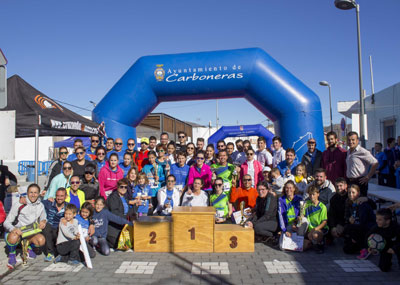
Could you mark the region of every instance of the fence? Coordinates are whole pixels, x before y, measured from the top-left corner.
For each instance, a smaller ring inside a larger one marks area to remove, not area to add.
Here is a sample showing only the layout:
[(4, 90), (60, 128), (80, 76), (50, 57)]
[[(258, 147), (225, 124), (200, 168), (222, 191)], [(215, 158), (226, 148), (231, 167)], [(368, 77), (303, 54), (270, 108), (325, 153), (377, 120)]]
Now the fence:
[[(48, 171), (50, 166), (53, 161), (38, 161), (38, 167), (39, 167), (38, 171), (38, 175), (48, 175)], [(26, 175), (27, 173), (27, 166), (33, 166), (35, 165), (35, 161), (19, 161), (18, 166), (18, 173), (21, 175)]]

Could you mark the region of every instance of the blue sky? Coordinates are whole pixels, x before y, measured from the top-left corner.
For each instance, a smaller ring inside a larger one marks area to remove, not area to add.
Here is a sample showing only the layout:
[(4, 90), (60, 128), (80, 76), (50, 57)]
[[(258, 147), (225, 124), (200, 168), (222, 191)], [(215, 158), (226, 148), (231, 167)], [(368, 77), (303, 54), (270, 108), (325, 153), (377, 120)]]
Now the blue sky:
[[(203, 0), (199, 1), (183, 0), (158, 1), (84, 0), (55, 1), (51, 0), (1, 0), (0, 7), (2, 18), (0, 45), (8, 60), (8, 75), (18, 74), (49, 97), (91, 110), (93, 107), (89, 101), (99, 102), (109, 90), (139, 57), (149, 55), (257, 47), (262, 48), (319, 95), (322, 104), (324, 125), (329, 125), (329, 111), (328, 88), (319, 85), (318, 81), (325, 80), (332, 84), (333, 122), (340, 122), (341, 116), (336, 110), (336, 101), (357, 100), (359, 96), (355, 10), (343, 11), (336, 8), (331, 0), (282, 0), (278, 1), (264, 0)], [(374, 71), (375, 93), (400, 81), (400, 39), (398, 30), (400, 26), (400, 0), (375, 1), (367, 0), (358, 0), (360, 7), (364, 88), (369, 95), (371, 88), (368, 56), (372, 54)], [(205, 124), (211, 121), (215, 124), (215, 100), (210, 101), (161, 103), (154, 111), (167, 113), (180, 119)], [(219, 118), (222, 125), (266, 123), (266, 117), (243, 99), (219, 100)], [(89, 111), (66, 106), (83, 115), (90, 115)]]

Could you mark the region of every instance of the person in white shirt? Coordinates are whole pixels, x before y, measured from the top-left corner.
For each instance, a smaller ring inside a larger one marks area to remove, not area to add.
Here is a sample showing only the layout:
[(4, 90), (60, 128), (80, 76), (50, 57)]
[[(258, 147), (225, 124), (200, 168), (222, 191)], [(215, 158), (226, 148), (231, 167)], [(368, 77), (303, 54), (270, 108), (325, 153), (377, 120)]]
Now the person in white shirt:
[(171, 215), (171, 214), (173, 207), (179, 206), (180, 198), (180, 194), (179, 190), (175, 187), (176, 179), (174, 175), (171, 174), (167, 176), (166, 182), (167, 182), (166, 186), (161, 188), (157, 193), (158, 205), (155, 211), (156, 212), (160, 215), (164, 216), (168, 216)]
[(256, 160), (259, 161), (262, 166), (267, 166), (271, 167), (273, 163), (273, 158), (271, 154), (266, 148), (266, 139), (262, 136), (258, 138), (257, 143), (258, 149), (256, 152)]
[(273, 156), (273, 164), (272, 162), (273, 167), (277, 167), (278, 164), (286, 159), (286, 153), (282, 146), (281, 138), (279, 136), (275, 136), (272, 141), (273, 141), (273, 149), (274, 147)]
[(202, 189), (204, 183), (202, 179), (200, 178), (195, 178), (193, 182), (193, 188), (188, 188), (188, 189), (184, 194), (182, 201), (182, 206), (204, 206), (204, 207), (209, 205), (208, 199), (208, 195)]

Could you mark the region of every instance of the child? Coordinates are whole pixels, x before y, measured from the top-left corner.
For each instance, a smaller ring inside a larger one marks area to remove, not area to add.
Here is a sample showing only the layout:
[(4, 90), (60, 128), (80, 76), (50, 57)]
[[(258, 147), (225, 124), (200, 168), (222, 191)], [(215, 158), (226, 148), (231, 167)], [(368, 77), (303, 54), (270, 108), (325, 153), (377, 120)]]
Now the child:
[(327, 208), (323, 203), (319, 201), (319, 189), (313, 185), (308, 188), (307, 192), (311, 200), (307, 200), (305, 204), (304, 216), (307, 218), (308, 224), (308, 233), (306, 236), (307, 240), (304, 241), (304, 248), (306, 249), (311, 247), (313, 244), (318, 253), (323, 253), (323, 241), (324, 235), (328, 234), (327, 217)]
[(270, 171), (271, 173), (271, 168), (268, 166), (266, 166), (263, 168), (262, 175), (264, 179), (264, 181), (268, 182), (269, 183), (271, 182)]
[(55, 263), (59, 262), (63, 262), (73, 264), (71, 265), (76, 265), (80, 263), (79, 258), (80, 260), (79, 253), (80, 243), (78, 229), (78, 220), (74, 219), (77, 213), (77, 207), (73, 204), (68, 204), (65, 209), (64, 218), (66, 224), (60, 222), (59, 226), (59, 230), (56, 245), (57, 251), (59, 254), (55, 260)]
[(145, 173), (148, 179), (148, 186), (149, 184), (152, 191), (151, 193), (152, 201), (153, 206), (157, 206), (157, 195), (158, 191), (161, 187), (165, 186), (165, 178), (164, 171), (163, 167), (156, 162), (156, 153), (153, 151), (149, 151), (148, 156), (148, 164), (143, 167), (142, 172)]
[(271, 171), (272, 184), (272, 188), (275, 194), (276, 194), (279, 196), (283, 195), (282, 194), (282, 190), (285, 183), (285, 181), (283, 177), (282, 177), (279, 169), (277, 168), (273, 168)]
[(139, 206), (137, 210), (138, 217), (139, 216), (147, 216), (149, 209), (153, 208), (151, 201), (152, 194), (152, 190), (149, 185), (149, 181), (146, 174), (144, 173), (139, 173), (137, 177), (136, 185), (134, 190), (133, 197), (140, 201), (142, 201), (137, 203)]
[(106, 209), (104, 209), (105, 205), (105, 200), (102, 196), (95, 199), (95, 211), (93, 217), (95, 228), (95, 232), (91, 239), (93, 246), (97, 247), (98, 251), (102, 254), (106, 256), (110, 255), (110, 249), (109, 245), (107, 241), (108, 226), (109, 220), (117, 224), (124, 225), (124, 224), (133, 225), (133, 223), (110, 212)]
[(301, 195), (303, 195), (306, 189), (308, 183), (306, 178), (307, 176), (305, 164), (301, 163), (296, 167), (296, 175), (294, 176), (294, 180), (299, 191)]
[(393, 254), (396, 254), (399, 265), (400, 267), (400, 228), (396, 221), (393, 220), (391, 209), (385, 208), (377, 211), (376, 217), (376, 221), (377, 225), (371, 229), (367, 236), (368, 237), (372, 234), (377, 234), (381, 235), (384, 239), (386, 243), (384, 249), (380, 253), (379, 265), (380, 269), (384, 272), (388, 272), (391, 268), (392, 262), (391, 262)]
[(211, 206), (213, 206), (216, 210), (216, 223), (221, 223), (225, 222), (229, 212), (229, 208), (233, 206), (229, 203), (229, 199), (227, 195), (223, 193), (223, 182), (222, 178), (217, 178), (214, 183), (214, 189), (213, 194), (210, 195), (210, 200)]
[(88, 243), (91, 238), (89, 234), (89, 227), (92, 222), (92, 220), (94, 209), (91, 203), (89, 202), (85, 202), (82, 206), (80, 212), (81, 213), (76, 216), (79, 226), (80, 224), (82, 228), (83, 235), (85, 238), (90, 258), (94, 258), (96, 254), (92, 247), (88, 245)]
[(367, 239), (366, 235), (369, 230), (375, 225), (375, 215), (371, 207), (370, 203), (366, 203), (358, 204), (357, 201), (360, 196), (360, 188), (356, 185), (352, 184), (349, 188), (349, 193), (348, 198), (346, 202), (345, 209), (345, 216), (344, 239), (344, 245), (343, 249), (345, 253), (352, 254), (357, 252), (363, 249), (367, 248), (366, 243)]

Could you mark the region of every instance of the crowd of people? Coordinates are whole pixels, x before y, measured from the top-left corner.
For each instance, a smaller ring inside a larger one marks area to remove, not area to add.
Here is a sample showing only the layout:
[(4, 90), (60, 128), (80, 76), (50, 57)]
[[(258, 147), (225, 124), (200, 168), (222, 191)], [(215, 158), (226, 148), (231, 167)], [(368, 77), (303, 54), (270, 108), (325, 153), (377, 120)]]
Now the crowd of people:
[[(74, 141), (74, 153), (68, 155), (67, 147), (59, 147), (59, 158), (50, 166), (48, 180), (43, 190), (36, 184), (28, 186), (27, 195), (14, 204), (4, 221), (5, 237), (9, 254), (9, 268), (16, 265), (16, 249), (22, 237), (24, 227), (36, 223), (42, 231), (29, 237), (28, 258), (35, 258), (39, 248), (43, 249), (46, 261), (77, 263), (82, 262), (83, 258), (79, 251), (80, 246), (78, 228), (82, 227), (90, 256), (94, 257), (97, 252), (105, 256), (117, 248), (119, 236), (125, 224), (131, 225), (142, 216), (152, 215), (169, 216), (175, 206), (210, 206), (216, 209), (215, 223), (234, 223), (233, 214), (243, 208), (247, 209), (244, 226), (254, 229), (256, 241), (277, 247), (283, 236), (290, 238), (294, 234), (304, 237), (304, 250), (313, 249), (318, 253), (323, 253), (325, 247), (340, 238), (344, 239), (344, 252), (351, 254), (359, 253), (358, 258), (364, 259), (375, 252), (368, 247), (367, 238), (374, 233), (381, 234), (387, 243), (381, 252), (379, 265), (382, 271), (390, 271), (393, 254), (400, 260), (400, 231), (392, 211), (399, 208), (399, 204), (377, 210), (374, 201), (368, 198), (368, 181), (378, 173), (380, 183), (392, 185), (391, 168), (400, 163), (399, 151), (390, 142), (390, 157), (376, 147), (376, 158), (367, 150), (360, 146), (358, 134), (354, 132), (347, 133), (348, 150), (339, 147), (336, 132), (326, 133), (327, 149), (321, 153), (313, 137), (308, 140), (306, 153), (301, 157), (296, 157), (296, 151), (291, 148), (283, 149), (281, 139), (274, 136), (272, 145), (269, 149), (264, 137), (258, 137), (256, 150), (248, 140), (237, 139), (235, 143), (218, 141), (215, 149), (213, 144), (205, 145), (203, 137), (187, 144), (187, 134), (179, 131), (177, 143), (170, 141), (167, 133), (162, 133), (158, 141), (154, 136), (141, 138), (140, 147), (136, 148), (135, 139), (128, 139), (125, 145), (121, 138), (107, 138), (104, 147), (98, 134), (91, 137), (91, 144), (86, 150), (80, 138)], [(389, 175), (385, 170), (389, 167)]]

